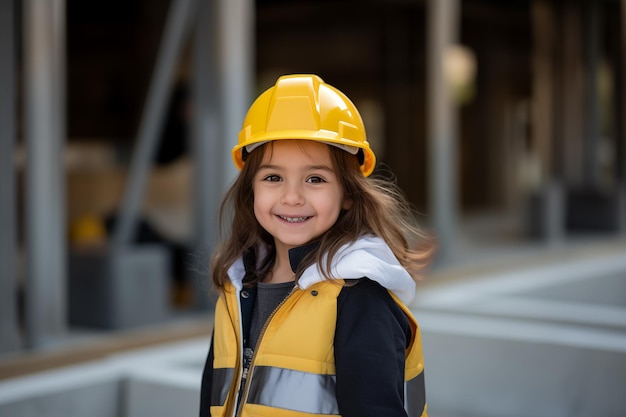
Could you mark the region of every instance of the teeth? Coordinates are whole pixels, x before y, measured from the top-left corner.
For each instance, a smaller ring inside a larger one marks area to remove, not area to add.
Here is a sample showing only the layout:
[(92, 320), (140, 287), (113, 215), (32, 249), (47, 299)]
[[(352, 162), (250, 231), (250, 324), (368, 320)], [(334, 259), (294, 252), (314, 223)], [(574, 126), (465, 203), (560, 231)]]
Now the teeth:
[(282, 219), (288, 221), (286, 222), (295, 223), (302, 222), (308, 219), (308, 217), (298, 217), (292, 218), (290, 217), (280, 216)]

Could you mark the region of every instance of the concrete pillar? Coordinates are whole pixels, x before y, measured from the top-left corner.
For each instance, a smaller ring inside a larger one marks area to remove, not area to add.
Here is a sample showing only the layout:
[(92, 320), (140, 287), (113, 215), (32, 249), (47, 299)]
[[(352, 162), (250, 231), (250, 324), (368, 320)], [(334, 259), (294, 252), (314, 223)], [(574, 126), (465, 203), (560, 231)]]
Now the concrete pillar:
[(221, 197), (224, 192), (226, 183), (225, 176), (228, 146), (225, 140), (220, 140), (225, 136), (224, 127), (221, 119), (219, 93), (220, 89), (218, 77), (219, 67), (217, 60), (218, 41), (218, 1), (201, 1), (198, 11), (193, 41), (193, 63), (194, 73), (192, 82), (194, 107), (194, 113), (192, 132), (192, 155), (194, 166), (194, 208), (193, 249), (192, 266), (189, 271), (194, 290), (195, 306), (205, 308), (210, 306), (209, 290), (211, 277), (209, 269), (210, 256), (218, 239), (218, 213)]
[(600, 14), (599, 5), (596, 1), (585, 2), (583, 17), (583, 44), (585, 60), (585, 78), (584, 82), (585, 88), (585, 133), (583, 161), (584, 183), (590, 188), (596, 188), (600, 185), (602, 173), (599, 161), (600, 143), (600, 109), (598, 87), (598, 74), (600, 59), (601, 44), (600, 33)]
[(209, 302), (210, 275), (208, 271), (210, 255), (218, 239), (218, 214), (219, 206), (225, 192), (238, 173), (232, 162), (231, 150), (236, 143), (247, 110), (253, 99), (254, 57), (254, 2), (250, 0), (214, 0), (202, 3), (199, 9), (194, 48), (194, 88), (195, 114), (193, 134), (195, 181), (195, 228), (194, 243), (196, 255), (192, 276), (196, 291), (196, 306), (206, 307)]
[(217, 23), (217, 45), (215, 58), (218, 66), (218, 79), (220, 88), (221, 118), (223, 124), (222, 149), (221, 156), (226, 163), (224, 167), (223, 186), (225, 190), (238, 173), (232, 162), (231, 151), (232, 147), (236, 145), (238, 136), (246, 113), (254, 98), (253, 87), (256, 69), (254, 41), (255, 25), (255, 2), (251, 0), (218, 0)]
[(66, 332), (66, 268), (65, 211), (65, 189), (62, 157), (65, 140), (65, 67), (65, 0), (24, 0), (23, 5), (24, 110), (24, 129), (26, 149), (25, 198), (26, 284), (26, 336), (29, 347), (42, 347), (53, 343)]
[(532, 7), (533, 43), (533, 54), (532, 105), (531, 113), (532, 127), (532, 148), (539, 158), (541, 166), (541, 176), (544, 180), (552, 175), (552, 140), (554, 133), (554, 64), (554, 12), (550, 2), (546, 0), (534, 0)]
[(584, 152), (585, 110), (584, 66), (582, 40), (582, 10), (580, 2), (564, 2), (562, 14), (562, 27), (560, 33), (561, 46), (558, 50), (560, 58), (559, 71), (562, 75), (557, 79), (560, 93), (557, 107), (558, 117), (559, 144), (558, 149), (561, 156), (559, 172), (568, 184), (580, 187), (584, 182), (581, 168)]
[(428, 127), (429, 165), (429, 216), (439, 242), (439, 262), (446, 263), (453, 255), (458, 229), (458, 167), (457, 120), (455, 106), (453, 102), (451, 89), (446, 76), (446, 55), (456, 40), (459, 23), (459, 0), (430, 0), (428, 4), (427, 23), (427, 54), (428, 62), (427, 77)]
[(17, 133), (16, 126), (16, 78), (15, 73), (16, 63), (15, 4), (15, 0), (7, 0), (0, 3), (0, 89), (3, 93), (0, 97), (0, 231), (0, 297), (0, 355), (17, 350), (21, 345), (18, 326), (17, 301), (18, 289), (17, 260), (18, 250), (17, 244), (16, 181), (14, 158)]
[(565, 222), (564, 191), (560, 178), (555, 176), (554, 156), (555, 138), (555, 51), (555, 27), (556, 23), (553, 3), (549, 0), (534, 0), (532, 4), (533, 48), (533, 60), (532, 65), (533, 71), (531, 113), (532, 153), (537, 156), (540, 162), (540, 170), (541, 184), (529, 198), (529, 230), (531, 234), (550, 244), (558, 244), (563, 240), (565, 229)]

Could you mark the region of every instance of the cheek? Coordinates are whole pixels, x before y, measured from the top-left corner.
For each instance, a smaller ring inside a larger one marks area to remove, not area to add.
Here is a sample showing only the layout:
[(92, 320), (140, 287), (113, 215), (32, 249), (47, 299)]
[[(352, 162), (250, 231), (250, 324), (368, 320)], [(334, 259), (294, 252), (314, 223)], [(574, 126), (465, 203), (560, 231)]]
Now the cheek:
[(328, 213), (335, 217), (335, 218), (339, 216), (341, 209), (345, 208), (346, 202), (343, 197), (342, 193), (338, 193), (332, 198), (326, 200), (327, 203), (325, 209)]
[[(259, 218), (260, 215), (264, 215), (267, 210), (269, 210), (268, 199), (265, 193), (257, 193), (255, 192), (253, 200), (253, 210), (256, 217)], [(264, 199), (264, 195), (266, 196)]]

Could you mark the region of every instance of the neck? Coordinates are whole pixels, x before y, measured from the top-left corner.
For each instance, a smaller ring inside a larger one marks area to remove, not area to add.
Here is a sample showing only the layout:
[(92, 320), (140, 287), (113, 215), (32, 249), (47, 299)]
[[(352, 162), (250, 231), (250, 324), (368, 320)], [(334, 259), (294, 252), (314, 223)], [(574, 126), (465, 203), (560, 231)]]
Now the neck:
[(292, 270), (289, 260), (288, 253), (289, 252), (277, 251), (275, 262), (270, 272), (263, 280), (264, 283), (279, 283), (293, 281), (295, 280), (295, 274)]

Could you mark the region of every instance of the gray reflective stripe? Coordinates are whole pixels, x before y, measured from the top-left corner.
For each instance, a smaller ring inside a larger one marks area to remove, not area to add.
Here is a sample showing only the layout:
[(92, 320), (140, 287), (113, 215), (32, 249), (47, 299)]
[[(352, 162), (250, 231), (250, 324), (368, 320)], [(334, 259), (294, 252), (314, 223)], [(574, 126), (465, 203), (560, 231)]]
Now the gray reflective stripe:
[(260, 366), (254, 368), (247, 401), (249, 403), (314, 414), (327, 415), (338, 415), (339, 412), (335, 394), (336, 379), (335, 375), (322, 375), (281, 368)]
[(426, 402), (425, 393), (425, 386), (424, 373), (422, 372), (414, 378), (410, 380), (406, 383), (406, 395), (405, 402), (407, 413), (409, 417), (419, 417), (423, 414)]
[(213, 370), (213, 374), (211, 392), (211, 400), (210, 402), (211, 406), (224, 406), (229, 390), (234, 374), (234, 368), (217, 368)]

